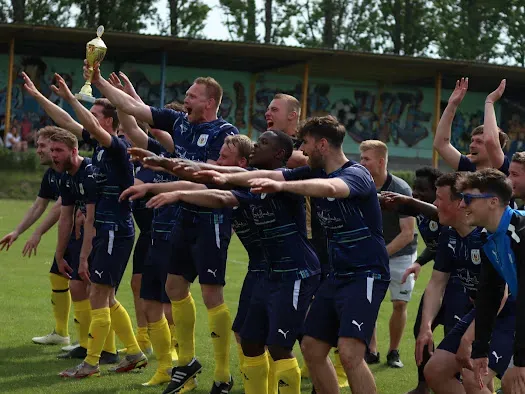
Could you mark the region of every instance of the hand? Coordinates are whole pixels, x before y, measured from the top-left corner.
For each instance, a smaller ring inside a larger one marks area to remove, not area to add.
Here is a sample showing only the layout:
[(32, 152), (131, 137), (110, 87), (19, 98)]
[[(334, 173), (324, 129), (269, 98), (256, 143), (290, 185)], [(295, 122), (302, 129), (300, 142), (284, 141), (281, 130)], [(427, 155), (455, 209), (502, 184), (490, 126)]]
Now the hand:
[(11, 245), (15, 242), (19, 235), (16, 231), (14, 231), (4, 236), (0, 241), (0, 251), (2, 251), (5, 247), (7, 252), (8, 251)]
[(137, 96), (136, 92), (133, 86), (133, 85), (127, 76), (127, 75), (120, 71), (118, 75), (124, 82), (123, 87), (123, 91), (129, 95), (133, 97)]
[(145, 157), (142, 161), (145, 168), (149, 168), (155, 171), (171, 172), (171, 170), (174, 165), (172, 159), (160, 156), (151, 156)]
[(406, 269), (401, 280), (401, 284), (404, 284), (410, 274), (414, 274), (414, 280), (417, 280), (418, 277), (421, 269), (422, 268), (420, 264), (416, 262), (414, 262), (410, 267)]
[[(505, 393), (525, 394), (525, 367), (517, 367), (515, 366), (508, 369), (507, 370), (502, 380), (502, 387)], [(487, 367), (486, 367), (488, 372), (488, 365)]]
[(256, 178), (248, 181), (249, 186), (250, 185), (252, 193), (272, 193), (281, 192), (284, 188), (284, 182), (278, 182), (271, 179), (265, 178)]
[(73, 270), (66, 261), (66, 260), (62, 258), (59, 262), (58, 260), (58, 269), (61, 274), (65, 277), (69, 279), (73, 279), (72, 278), (70, 274), (74, 271)]
[(150, 199), (146, 204), (147, 208), (157, 208), (161, 207), (165, 205), (171, 204), (176, 202), (179, 201), (180, 193), (177, 191), (171, 191), (173, 192), (169, 192), (161, 193)]
[(75, 99), (74, 95), (72, 93), (66, 83), (64, 79), (57, 73), (55, 73), (55, 76), (58, 87), (55, 85), (51, 85), (51, 90), (60, 97), (69, 102)]
[(156, 154), (145, 149), (134, 147), (136, 148), (130, 148), (129, 147), (128, 152), (131, 156), (131, 161), (139, 161), (143, 162), (144, 158), (148, 157), (152, 157), (156, 156)]
[(471, 357), (472, 349), (472, 341), (464, 337), (461, 340), (460, 345), (456, 353), (456, 359), (459, 364), (464, 368), (471, 370), (473, 370), (473, 365)]
[(382, 209), (391, 210), (396, 210), (400, 206), (408, 203), (409, 199), (408, 196), (393, 192), (382, 192), (379, 199)]
[(170, 171), (177, 176), (184, 179), (192, 178), (195, 173), (201, 170), (201, 168), (199, 164), (195, 162), (189, 160), (179, 159), (171, 159), (170, 162), (170, 167), (171, 167)]
[(228, 182), (228, 178), (227, 174), (220, 173), (214, 170), (204, 170), (202, 171), (198, 171), (193, 174), (193, 179), (201, 183), (214, 183), (218, 185), (223, 185)]
[(121, 82), (119, 78), (115, 72), (112, 72), (109, 77), (108, 82), (114, 87), (120, 90), (124, 91), (124, 86)]
[[(489, 372), (488, 371), (488, 358), (484, 357), (486, 358), (482, 358), (474, 359), (472, 361), (472, 371), (474, 372), (474, 376), (475, 380), (479, 382), (480, 388), (481, 389), (482, 389), (484, 385), (483, 381), (483, 377), (487, 376)], [(506, 374), (505, 372), (505, 377), (506, 377), (510, 370), (507, 370)], [(513, 393), (516, 391), (509, 391)], [(525, 393), (525, 391), (522, 392)]]
[(78, 273), (80, 277), (82, 280), (88, 282), (86, 283), (91, 283), (90, 278), (89, 268), (88, 264), (87, 259), (83, 259), (81, 258), (79, 265)]
[(489, 94), (486, 99), (486, 103), (494, 103), (499, 100), (502, 96), (505, 90), (506, 84), (506, 79), (503, 79), (497, 89)]
[(145, 197), (145, 196), (148, 191), (148, 184), (140, 184), (142, 185), (138, 185), (132, 186), (122, 192), (119, 198), (119, 201), (122, 201), (128, 199), (131, 201), (137, 199), (139, 199)]
[(25, 72), (22, 72), (21, 75), (24, 81), (24, 87), (26, 91), (30, 96), (35, 97), (39, 96), (41, 94), (36, 87), (32, 81), (29, 77)]
[(468, 89), (468, 82), (469, 82), (468, 78), (462, 78), (456, 82), (456, 84), (455, 88), (448, 101), (449, 104), (456, 106), (456, 107), (460, 105), (460, 104), (464, 98)]
[(80, 209), (77, 211), (75, 223), (75, 237), (78, 241), (81, 237), (81, 229), (85, 222), (85, 216)]
[(415, 355), (416, 363), (419, 367), (423, 361), (423, 354), (425, 346), (428, 346), (428, 350), (430, 355), (432, 355), (434, 351), (434, 346), (433, 335), (432, 330), (429, 329), (425, 330), (421, 330), (417, 338), (416, 343)]
[(83, 72), (83, 76), (86, 81), (88, 81), (91, 76), (91, 83), (95, 85), (100, 82), (102, 78), (100, 74), (99, 65), (98, 63), (94, 64), (94, 65), (91, 71), (90, 68), (87, 62), (87, 60), (84, 60)]
[(27, 257), (31, 257), (32, 253), (36, 256), (37, 251), (37, 247), (39, 244), (41, 239), (41, 235), (37, 233), (33, 233), (32, 235), (26, 243), (24, 247), (22, 252), (24, 257), (27, 255)]

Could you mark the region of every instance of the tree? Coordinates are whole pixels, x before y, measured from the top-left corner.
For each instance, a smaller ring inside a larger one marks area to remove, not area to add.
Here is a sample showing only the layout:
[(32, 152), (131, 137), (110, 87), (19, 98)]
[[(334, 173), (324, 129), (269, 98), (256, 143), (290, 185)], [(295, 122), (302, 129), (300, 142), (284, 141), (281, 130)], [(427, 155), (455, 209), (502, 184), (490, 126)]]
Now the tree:
[(258, 40), (256, 29), (257, 9), (255, 0), (220, 0), (220, 6), (224, 13), (226, 21), (225, 21), (230, 35), (233, 40), (237, 40), (255, 42)]
[(488, 0), (435, 0), (436, 19), (439, 21), (440, 29), (437, 36), (438, 53), (441, 57), (482, 61), (486, 62), (498, 56), (498, 46), (501, 42), (500, 36), (503, 25), (504, 16), (502, 12), (505, 8), (507, 2), (503, 2)]
[(24, 23), (59, 26), (65, 26), (70, 18), (69, 8), (67, 4), (60, 0), (10, 0), (11, 8), (5, 0), (0, 0), (0, 21), (5, 22)]
[(286, 39), (292, 36), (294, 29), (292, 22), (299, 12), (297, 5), (293, 2), (285, 0), (265, 0), (264, 15), (263, 20), (265, 32), (264, 37), (264, 42), (267, 43), (284, 44)]
[(504, 48), (504, 57), (509, 60), (517, 62), (521, 67), (525, 67), (525, 26), (522, 24), (525, 19), (525, 0), (510, 0), (506, 10), (504, 11), (505, 33), (502, 37), (505, 37)]
[(202, 37), (202, 31), (204, 28), (204, 23), (211, 8), (199, 0), (169, 0), (170, 16), (170, 33), (172, 36), (198, 38)]

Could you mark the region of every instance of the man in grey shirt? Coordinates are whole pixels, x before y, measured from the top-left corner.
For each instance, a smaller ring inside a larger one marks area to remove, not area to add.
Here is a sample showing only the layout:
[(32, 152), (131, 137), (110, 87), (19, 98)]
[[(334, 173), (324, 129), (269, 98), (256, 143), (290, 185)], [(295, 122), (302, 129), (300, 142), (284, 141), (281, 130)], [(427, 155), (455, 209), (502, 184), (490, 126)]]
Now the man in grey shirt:
[[(407, 303), (410, 299), (414, 285), (413, 275), (409, 276), (405, 283), (401, 283), (404, 272), (417, 259), (417, 234), (415, 230), (415, 218), (410, 216), (404, 216), (392, 211), (382, 211), (383, 223), (383, 233), (390, 260), (390, 268), (391, 278), (390, 287), (391, 299), (393, 303), (393, 312), (389, 322), (390, 336), (390, 345), (387, 357), (387, 363), (390, 367), (397, 368), (403, 367), (398, 350), (406, 323), (407, 315)], [(412, 191), (409, 185), (403, 180), (387, 172), (388, 152), (386, 144), (377, 140), (368, 140), (361, 143), (360, 147), (361, 155), (361, 164), (367, 168), (373, 177), (378, 192), (385, 191), (390, 191), (406, 195), (412, 196)], [(366, 357), (367, 363), (379, 363), (379, 354), (377, 350), (377, 341), (375, 331)]]

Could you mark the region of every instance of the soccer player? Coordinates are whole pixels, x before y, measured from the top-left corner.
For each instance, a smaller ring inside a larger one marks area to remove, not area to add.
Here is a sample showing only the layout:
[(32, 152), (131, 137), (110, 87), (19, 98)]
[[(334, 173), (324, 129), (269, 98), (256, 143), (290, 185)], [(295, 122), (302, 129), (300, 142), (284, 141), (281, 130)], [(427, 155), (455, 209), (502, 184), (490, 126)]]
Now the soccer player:
[[(205, 304), (208, 310), (208, 321), (214, 349), (215, 363), (214, 382), (211, 389), (211, 393), (218, 393), (224, 390), (231, 390), (232, 382), (229, 367), (229, 352), (231, 321), (230, 311), (224, 301), (223, 292), (227, 250), (231, 236), (231, 226), (224, 212), (203, 210), (198, 207), (183, 204), (173, 232), (173, 253), (179, 257), (171, 263), (165, 289), (172, 302), (173, 317), (179, 349), (178, 367), (173, 368), (172, 377), (178, 384), (177, 390), (201, 371), (202, 366), (195, 357), (194, 331), (196, 318), (194, 301), (189, 291), (190, 284), (198, 275)], [(238, 129), (217, 116), (217, 112), (222, 99), (223, 90), (219, 83), (211, 77), (197, 78), (186, 93), (184, 104), (187, 113), (178, 112), (168, 109), (153, 108), (138, 102), (127, 94), (114, 87), (102, 77), (96, 64), (93, 73), (92, 83), (121, 111), (134, 116), (137, 120), (146, 122), (155, 128), (171, 131), (175, 152), (178, 157), (215, 164), (225, 138), (229, 135), (238, 134)], [(85, 66), (85, 75), (87, 79), (87, 67)]]
[[(440, 234), (438, 249), (432, 277), (425, 291), (424, 302), (420, 333), (416, 342), (416, 361), (419, 365), (423, 359), (423, 350), (425, 346), (432, 348), (432, 325), (441, 307), (441, 299), (450, 275), (456, 274), (471, 299), (476, 300), (481, 266), (486, 258), (483, 248), (482, 228), (473, 226), (468, 220), (465, 211), (461, 206), (461, 196), (458, 192), (456, 184), (460, 176), (457, 172), (441, 176), (436, 183), (437, 191), (436, 205), (440, 222), (445, 227)], [(459, 319), (453, 329), (449, 331), (428, 362), (424, 372), (428, 387), (436, 393), (470, 392), (476, 384), (473, 374), (467, 369), (472, 369), (470, 349), (474, 338), (474, 324), (479, 325), (474, 320), (475, 312), (472, 310)], [(502, 355), (507, 345), (499, 339), (492, 342), (492, 351)], [(512, 317), (512, 305), (506, 304), (500, 315), (505, 321)], [(498, 365), (497, 361), (492, 365), (495, 370), (500, 371), (505, 359)], [(462, 383), (456, 378), (460, 372), (463, 379)], [(484, 383), (492, 386), (492, 381)], [(510, 354), (506, 362), (510, 361)]]
[[(415, 231), (415, 220), (413, 216), (401, 215), (395, 211), (388, 211), (382, 210), (383, 231), (389, 259), (391, 277), (390, 288), (393, 311), (389, 322), (390, 340), (389, 350), (387, 356), (387, 364), (393, 368), (400, 368), (404, 367), (399, 354), (399, 347), (406, 323), (407, 315), (407, 304), (411, 297), (414, 285), (414, 279), (412, 275), (402, 283), (403, 273), (413, 264), (417, 257), (417, 235)], [(387, 171), (388, 157), (388, 150), (386, 144), (377, 140), (367, 140), (360, 143), (361, 163), (371, 173), (378, 191), (392, 191), (412, 197), (412, 190), (406, 182)], [(367, 352), (366, 361), (370, 364), (379, 363), (380, 357), (377, 348), (376, 334), (374, 334)]]
[[(52, 90), (72, 106), (80, 121), (85, 127), (82, 133), (84, 141), (94, 147), (93, 159), (94, 175), (99, 196), (96, 206), (95, 222), (96, 234), (93, 240), (93, 248), (89, 264), (89, 276), (91, 281), (90, 300), (92, 311), (87, 357), (81, 364), (76, 367), (63, 371), (60, 375), (64, 377), (81, 378), (99, 374), (99, 359), (111, 327), (126, 346), (128, 354), (112, 371), (117, 372), (126, 372), (136, 368), (141, 368), (147, 365), (147, 359), (138, 346), (127, 311), (115, 298), (115, 290), (119, 285), (133, 247), (134, 237), (134, 227), (129, 203), (122, 203), (117, 199), (122, 191), (133, 184), (133, 168), (127, 152), (130, 143), (103, 128), (100, 123), (105, 117), (97, 118), (98, 112), (93, 108), (99, 106), (102, 113), (115, 108), (106, 100), (99, 99), (89, 112), (74, 96), (61, 76), (56, 74), (57, 86), (51, 86)], [(115, 127), (119, 119), (114, 119)]]
[[(478, 126), (472, 131), (468, 157), (460, 153), (451, 143), (451, 129), (456, 111), (465, 96), (468, 89), (468, 78), (463, 78), (456, 82), (455, 88), (449, 99), (448, 104), (441, 117), (436, 132), (434, 143), (434, 147), (449, 166), (458, 171), (476, 171), (476, 169), (491, 168), (496, 168), (508, 175), (509, 161), (502, 152), (508, 140), (508, 136), (500, 130), (491, 126), (485, 133), (485, 126)], [(498, 89), (487, 96), (485, 107), (485, 116), (492, 111), (495, 125), (495, 117), (493, 103), (502, 96), (505, 86), (505, 80), (503, 80)], [(487, 119), (485, 119), (485, 124), (487, 124)]]
[(516, 152), (512, 157), (509, 169), (509, 175), (508, 177), (511, 182), (512, 186), (512, 193), (514, 198), (519, 198), (523, 200), (525, 197), (525, 152)]
[[(472, 346), (472, 368), (475, 376), (474, 383), (482, 382), (481, 386), (475, 387), (479, 393), (489, 393), (486, 381), (496, 375), (503, 376), (502, 387), (504, 393), (524, 393), (525, 368), (523, 314), (523, 271), (521, 265), (525, 258), (524, 250), (521, 241), (525, 235), (525, 217), (523, 211), (516, 211), (508, 206), (512, 193), (512, 187), (509, 180), (500, 172), (490, 168), (473, 173), (466, 174), (458, 181), (458, 186), (462, 193), (462, 206), (465, 210), (469, 224), (485, 227), (487, 238), (483, 247), (488, 259), (482, 262), (475, 316), (476, 321), (475, 332), (475, 340)], [(510, 302), (498, 313), (498, 309), (505, 298), (505, 281), (508, 285)], [(509, 305), (515, 306), (514, 311)]]
[[(49, 166), (42, 179), (39, 192), (35, 201), (15, 230), (3, 237), (0, 241), (0, 250), (8, 250), (18, 237), (35, 223), (44, 213), (50, 201), (57, 201), (59, 197), (60, 174), (54, 167), (51, 155), (49, 138), (56, 132), (55, 126), (48, 126), (39, 130), (37, 134), (37, 147), (36, 152), (42, 165)], [(69, 280), (59, 273), (55, 260), (50, 271), (50, 280), (52, 292), (51, 299), (55, 321), (55, 327), (52, 333), (39, 337), (35, 337), (31, 340), (36, 344), (61, 345), (68, 345), (70, 341), (68, 333), (68, 326), (71, 297), (69, 289)], [(36, 256), (37, 247), (42, 237), (58, 220), (60, 215), (60, 204), (55, 204), (46, 218), (36, 229), (23, 248), (23, 255), (31, 256), (34, 251)]]

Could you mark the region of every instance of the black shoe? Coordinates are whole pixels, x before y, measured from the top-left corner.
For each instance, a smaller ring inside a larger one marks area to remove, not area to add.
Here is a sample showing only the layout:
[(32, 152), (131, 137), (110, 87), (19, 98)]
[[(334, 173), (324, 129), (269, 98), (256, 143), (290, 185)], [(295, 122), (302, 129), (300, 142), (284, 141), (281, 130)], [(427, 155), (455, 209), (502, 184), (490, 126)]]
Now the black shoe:
[(83, 347), (79, 346), (69, 351), (58, 355), (57, 358), (60, 359), (82, 359), (86, 358), (87, 354), (87, 349)]
[(116, 364), (119, 363), (120, 359), (119, 360), (118, 352), (116, 353), (112, 353), (104, 351), (102, 351), (101, 354), (99, 362), (100, 365)]
[(404, 366), (400, 359), (399, 351), (397, 350), (391, 350), (387, 355), (387, 364), (392, 368), (403, 368)]
[(232, 375), (229, 382), (214, 382), (210, 391), (210, 394), (228, 394), (231, 390), (234, 383)]
[(367, 351), (365, 355), (365, 359), (366, 363), (370, 365), (375, 364), (379, 364), (380, 362), (380, 354), (379, 352), (375, 353), (368, 351)]
[(181, 390), (185, 383), (196, 376), (202, 370), (202, 366), (197, 359), (194, 358), (190, 363), (184, 366), (177, 366), (172, 369), (172, 377), (170, 382), (165, 390), (162, 394), (172, 394), (177, 392)]

